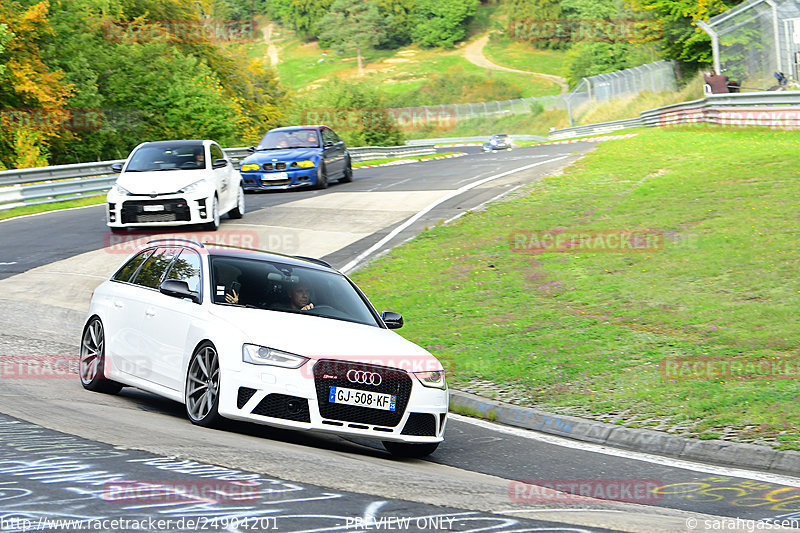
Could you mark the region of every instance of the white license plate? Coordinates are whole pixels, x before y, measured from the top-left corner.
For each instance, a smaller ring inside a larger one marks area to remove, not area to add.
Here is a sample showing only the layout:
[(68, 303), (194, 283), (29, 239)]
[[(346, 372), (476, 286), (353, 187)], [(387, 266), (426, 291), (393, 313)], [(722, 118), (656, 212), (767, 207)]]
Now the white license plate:
[(329, 402), (334, 403), (385, 410), (390, 411), (395, 411), (396, 405), (396, 396), (388, 394), (338, 387), (330, 387)]
[(278, 173), (263, 174), (261, 179), (264, 181), (270, 181), (283, 180), (288, 179), (288, 174), (285, 172), (276, 172)]
[(164, 205), (144, 205), (143, 207), (142, 205), (142, 210), (146, 212), (155, 212), (162, 211), (165, 209)]

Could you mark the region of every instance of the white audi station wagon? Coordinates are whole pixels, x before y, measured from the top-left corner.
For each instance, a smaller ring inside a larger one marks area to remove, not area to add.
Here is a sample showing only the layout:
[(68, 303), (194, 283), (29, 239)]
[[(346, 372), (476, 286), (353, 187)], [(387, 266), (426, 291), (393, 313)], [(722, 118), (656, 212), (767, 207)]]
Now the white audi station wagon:
[(209, 427), (224, 417), (292, 429), (321, 431), (380, 440), (388, 451), (397, 456), (421, 457), (432, 453), (444, 437), (449, 395), (443, 365), (427, 351), (390, 330), (403, 326), (402, 316), (389, 311), (379, 314), (352, 280), (320, 260), (199, 243), (180, 239), (161, 239), (144, 245), (94, 291), (81, 342), (79, 376), (85, 389), (115, 394), (124, 386), (135, 387), (185, 404), (186, 414), (192, 423)]
[(230, 218), (240, 219), (245, 213), (244, 191), (241, 176), (217, 143), (211, 140), (173, 140), (142, 143), (133, 150), (126, 162), (113, 164), (111, 169), (120, 174), (107, 196), (107, 225), (113, 233), (123, 231), (128, 227), (171, 226), (194, 224), (203, 224), (207, 230), (215, 230), (220, 226), (220, 216), (227, 213)]

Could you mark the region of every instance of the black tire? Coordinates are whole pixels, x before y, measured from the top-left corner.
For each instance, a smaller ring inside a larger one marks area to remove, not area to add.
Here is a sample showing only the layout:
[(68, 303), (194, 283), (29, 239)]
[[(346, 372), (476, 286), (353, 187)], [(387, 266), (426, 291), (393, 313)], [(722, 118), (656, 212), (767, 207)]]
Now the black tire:
[(116, 394), (122, 389), (122, 385), (105, 377), (105, 349), (104, 328), (99, 318), (95, 316), (87, 322), (82, 335), (79, 365), (79, 376), (83, 387), (89, 391), (111, 394)]
[(394, 456), (400, 458), (423, 458), (433, 453), (439, 445), (439, 443), (410, 443), (387, 441), (381, 441), (386, 450)]
[(328, 186), (328, 182), (327, 173), (323, 163), (321, 161), (317, 169), (317, 178), (315, 186), (316, 189), (326, 189)]
[(240, 185), (237, 200), (237, 206), (228, 213), (229, 219), (241, 219), (245, 212), (244, 188)]
[(222, 418), (218, 413), (219, 399), (219, 363), (217, 351), (211, 342), (204, 342), (196, 349), (189, 362), (184, 393), (186, 415), (193, 424), (205, 427), (212, 427), (219, 423)]
[(205, 230), (212, 231), (217, 231), (220, 224), (220, 220), (218, 200), (215, 194), (213, 198), (211, 207), (212, 217), (211, 221), (204, 224), (203, 226)]
[(349, 154), (346, 158), (346, 162), (345, 169), (343, 177), (338, 180), (339, 183), (347, 183), (352, 182), (353, 178), (352, 166)]

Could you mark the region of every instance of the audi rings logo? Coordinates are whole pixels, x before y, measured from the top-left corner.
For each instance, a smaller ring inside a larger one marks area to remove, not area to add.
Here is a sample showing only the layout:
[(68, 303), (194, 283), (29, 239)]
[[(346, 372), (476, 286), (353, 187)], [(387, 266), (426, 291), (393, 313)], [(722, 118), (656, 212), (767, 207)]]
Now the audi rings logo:
[(382, 382), (382, 378), (378, 373), (363, 371), (349, 370), (346, 375), (347, 379), (352, 383), (376, 386), (380, 385)]

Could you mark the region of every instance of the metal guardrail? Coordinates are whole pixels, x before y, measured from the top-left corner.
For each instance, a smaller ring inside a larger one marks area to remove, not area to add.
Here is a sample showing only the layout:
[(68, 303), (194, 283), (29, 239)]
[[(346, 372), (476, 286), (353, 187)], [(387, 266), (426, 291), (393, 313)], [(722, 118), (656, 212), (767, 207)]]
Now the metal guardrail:
[(670, 105), (641, 112), (639, 117), (562, 129), (550, 131), (549, 139), (561, 139), (609, 132), (634, 127), (647, 126), (652, 127), (688, 123), (699, 123), (704, 122), (729, 125), (753, 125), (779, 127), (800, 127), (800, 91), (759, 91), (747, 93), (733, 93), (709, 95), (701, 99)]
[[(471, 137), (457, 137), (443, 138), (425, 139), (409, 140), (405, 141), (406, 145), (412, 146), (428, 144), (448, 144), (471, 143), (483, 143), (489, 141), (489, 136), (475, 136)], [(534, 135), (519, 135), (509, 134), (512, 140), (527, 141), (544, 141), (548, 139), (545, 137)]]
[[(126, 160), (114, 160), (97, 162), (0, 171), (0, 209), (70, 200), (99, 194), (108, 190), (115, 183), (117, 175), (111, 169), (111, 165)], [(354, 162), (374, 159), (436, 154), (434, 145), (413, 147), (404, 146), (394, 147), (360, 147), (348, 149)], [(237, 168), (241, 161), (251, 153), (248, 147), (227, 148), (224, 151)]]
[(432, 144), (424, 144), (426, 145), (412, 146), (384, 147), (363, 147), (349, 148), (348, 150), (351, 156), (351, 160), (355, 162), (376, 159), (432, 155), (436, 153), (436, 147)]

